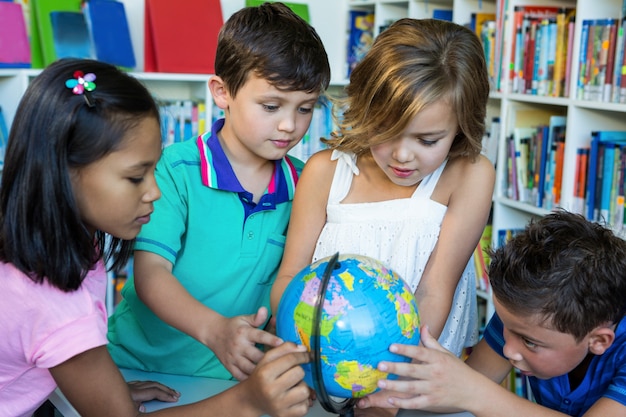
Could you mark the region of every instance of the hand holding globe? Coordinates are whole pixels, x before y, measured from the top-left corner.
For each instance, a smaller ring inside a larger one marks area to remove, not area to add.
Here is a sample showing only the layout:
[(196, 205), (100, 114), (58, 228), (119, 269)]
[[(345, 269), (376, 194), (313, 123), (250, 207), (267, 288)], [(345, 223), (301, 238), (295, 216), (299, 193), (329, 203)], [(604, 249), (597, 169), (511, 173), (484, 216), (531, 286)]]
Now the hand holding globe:
[[(322, 406), (328, 411), (347, 415), (353, 407), (357, 399), (375, 392), (378, 380), (395, 376), (378, 370), (377, 366), (380, 361), (408, 362), (408, 358), (390, 352), (388, 348), (391, 343), (419, 344), (419, 313), (414, 297), (407, 284), (394, 272), (375, 259), (358, 255), (335, 255), (310, 264), (295, 276), (285, 290), (278, 307), (276, 325), (277, 335), (284, 340), (304, 345), (312, 352), (312, 362), (304, 365), (306, 383), (315, 390)], [(339, 397), (342, 401), (337, 401), (331, 397)]]

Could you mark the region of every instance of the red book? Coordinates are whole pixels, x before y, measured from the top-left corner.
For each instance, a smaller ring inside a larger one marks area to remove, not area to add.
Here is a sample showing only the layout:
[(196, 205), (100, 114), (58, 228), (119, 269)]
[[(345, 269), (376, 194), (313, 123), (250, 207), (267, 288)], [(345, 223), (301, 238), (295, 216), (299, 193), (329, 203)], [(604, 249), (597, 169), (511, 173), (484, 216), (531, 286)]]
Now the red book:
[(211, 74), (215, 72), (214, 65), (218, 34), (223, 24), (222, 10), (220, 0), (186, 0), (182, 2), (177, 2), (170, 0), (145, 0), (145, 46), (144, 50), (145, 68), (146, 72), (201, 73)]

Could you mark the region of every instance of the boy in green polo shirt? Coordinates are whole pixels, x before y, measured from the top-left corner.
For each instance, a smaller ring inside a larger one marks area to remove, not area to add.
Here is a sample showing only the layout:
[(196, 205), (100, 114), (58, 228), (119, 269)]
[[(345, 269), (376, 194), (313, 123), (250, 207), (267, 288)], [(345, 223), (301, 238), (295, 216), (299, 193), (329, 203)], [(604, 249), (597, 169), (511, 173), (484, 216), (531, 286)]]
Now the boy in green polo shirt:
[(266, 3), (260, 6), (241, 9), (226, 22), (219, 35), (215, 64), (216, 74), (208, 83), (216, 105), (224, 111), (225, 117), (213, 124), (211, 131), (196, 139), (166, 147), (156, 169), (156, 177), (163, 197), (155, 202), (152, 220), (142, 228), (135, 245), (134, 280), (127, 283), (122, 292), (124, 298), (109, 321), (109, 349), (118, 366), (167, 373), (245, 380), (265, 354), (258, 345), (278, 346), (282, 340), (261, 328), (268, 319), (269, 293), (281, 259), (294, 189), (303, 162), (286, 155), (288, 151), (300, 141), (308, 129), (316, 101), (330, 82), (330, 68), (322, 42), (313, 28), (281, 3)]

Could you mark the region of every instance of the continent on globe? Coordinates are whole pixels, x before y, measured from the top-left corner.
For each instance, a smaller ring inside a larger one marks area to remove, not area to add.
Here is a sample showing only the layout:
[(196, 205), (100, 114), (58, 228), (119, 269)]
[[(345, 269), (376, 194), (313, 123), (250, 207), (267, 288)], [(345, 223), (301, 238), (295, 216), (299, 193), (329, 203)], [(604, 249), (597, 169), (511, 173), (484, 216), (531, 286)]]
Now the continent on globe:
[[(283, 294), (277, 312), (277, 334), (284, 340), (304, 345), (311, 351), (314, 345), (312, 339), (317, 312), (321, 307), (321, 317), (317, 331), (319, 335), (319, 354), (322, 380), (318, 381), (329, 395), (342, 398), (359, 398), (377, 391), (377, 380), (396, 377), (376, 369), (380, 361), (408, 362), (409, 358), (391, 353), (388, 349), (391, 343), (418, 344), (420, 322), (418, 308), (411, 290), (400, 276), (377, 260), (364, 256), (347, 254), (338, 256), (337, 262), (332, 268), (324, 294), (319, 294), (330, 257), (322, 259), (306, 267), (293, 278)], [(317, 390), (313, 375), (312, 364), (304, 364), (305, 381), (312, 388)]]

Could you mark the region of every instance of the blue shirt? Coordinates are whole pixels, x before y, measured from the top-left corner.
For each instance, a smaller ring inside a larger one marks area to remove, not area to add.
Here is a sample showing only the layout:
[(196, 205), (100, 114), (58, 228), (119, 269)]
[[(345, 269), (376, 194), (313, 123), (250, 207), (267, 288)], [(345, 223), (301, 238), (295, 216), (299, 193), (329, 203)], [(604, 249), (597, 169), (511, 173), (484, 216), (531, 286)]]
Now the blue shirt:
[[(567, 374), (545, 380), (530, 376), (529, 381), (536, 402), (546, 407), (566, 414), (570, 416), (581, 416), (602, 397), (610, 398), (626, 406), (626, 320), (621, 320), (616, 329), (614, 342), (604, 354), (593, 357), (581, 383), (572, 392)], [(504, 340), (503, 335), (503, 323), (495, 313), (485, 329), (484, 338), (491, 348), (501, 356), (505, 357), (503, 353)]]
[[(217, 133), (223, 125), (223, 120), (213, 124), (212, 133), (167, 147), (157, 165), (156, 178), (163, 196), (154, 205), (155, 209), (150, 222), (143, 227), (137, 239), (135, 249), (158, 254), (172, 263), (172, 273), (192, 296), (213, 310), (226, 317), (230, 317), (255, 313), (261, 305), (269, 308), (269, 294), (283, 254), (285, 238), (296, 181), (303, 164), (298, 160), (288, 157), (274, 162), (274, 173), (266, 191), (257, 205), (252, 202), (252, 195), (243, 189), (219, 143)], [(129, 280), (122, 291), (124, 298), (109, 321), (109, 351), (118, 366), (157, 372), (227, 379), (232, 378), (210, 349), (196, 340), (161, 321), (137, 296), (133, 280)]]

